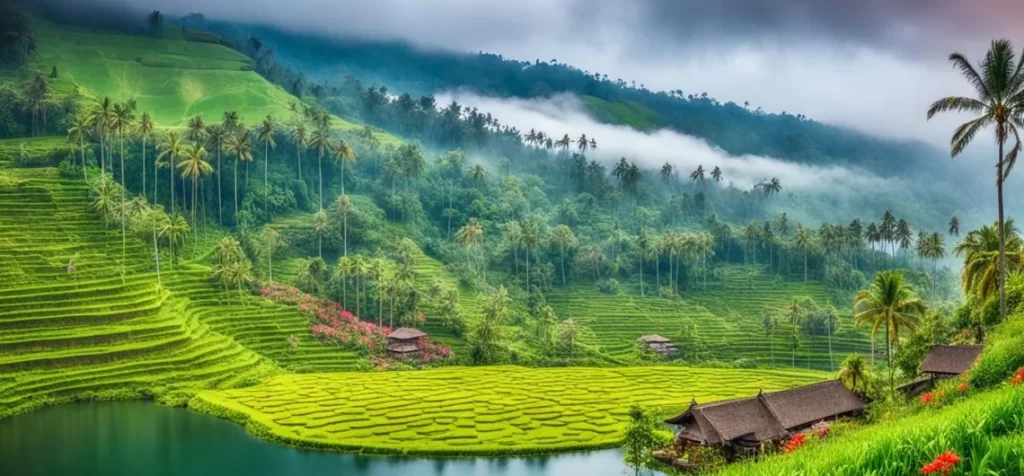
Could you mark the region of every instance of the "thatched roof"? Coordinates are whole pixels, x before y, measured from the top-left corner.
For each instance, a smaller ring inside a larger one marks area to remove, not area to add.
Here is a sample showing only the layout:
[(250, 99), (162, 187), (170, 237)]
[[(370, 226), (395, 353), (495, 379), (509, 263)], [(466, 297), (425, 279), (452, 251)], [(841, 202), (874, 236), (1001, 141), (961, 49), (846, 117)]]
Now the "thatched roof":
[(787, 429), (792, 429), (834, 417), (861, 411), (865, 408), (863, 401), (839, 380), (833, 380), (777, 392), (765, 393), (762, 396), (767, 406), (778, 419), (782, 426)]
[(671, 343), (671, 340), (665, 337), (656, 334), (654, 335), (641, 335), (636, 341), (648, 344), (666, 344)]
[(953, 375), (959, 375), (966, 371), (971, 367), (981, 353), (983, 346), (962, 345), (958, 346), (942, 345), (933, 345), (921, 365), (921, 372), (926, 373)]
[(395, 329), (392, 333), (388, 335), (388, 339), (394, 339), (402, 340), (417, 339), (426, 336), (426, 334), (414, 328), (403, 327), (401, 328)]
[(694, 401), (685, 413), (664, 421), (671, 424), (688, 426), (684, 437), (709, 445), (715, 445), (727, 442), (757, 442), (780, 438), (792, 431), (801, 429), (817, 422), (855, 413), (864, 410), (864, 403), (839, 381), (835, 380), (778, 392), (760, 394), (754, 397), (699, 405)]

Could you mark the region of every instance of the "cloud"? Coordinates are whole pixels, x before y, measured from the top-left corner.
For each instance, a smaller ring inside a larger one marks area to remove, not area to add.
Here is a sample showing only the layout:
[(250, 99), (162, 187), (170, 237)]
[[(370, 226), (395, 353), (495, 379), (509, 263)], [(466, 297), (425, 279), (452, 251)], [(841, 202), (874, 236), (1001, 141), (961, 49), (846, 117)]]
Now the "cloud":
[(436, 95), (439, 104), (444, 105), (454, 100), (462, 104), (499, 117), (504, 124), (516, 127), (521, 131), (535, 129), (558, 138), (567, 133), (574, 139), (582, 134), (595, 138), (599, 147), (588, 155), (610, 165), (622, 158), (636, 162), (646, 169), (659, 169), (665, 163), (671, 163), (683, 177), (701, 165), (709, 172), (715, 166), (721, 167), (726, 180), (741, 188), (749, 188), (763, 180), (777, 177), (786, 191), (806, 191), (837, 194), (860, 191), (873, 187), (891, 187), (898, 183), (897, 179), (879, 177), (866, 171), (836, 166), (821, 167), (784, 161), (776, 158), (750, 155), (739, 156), (731, 155), (701, 139), (663, 128), (647, 134), (628, 127), (600, 123), (585, 113), (583, 107), (575, 97), (566, 95), (540, 100), (506, 99), (486, 97), (464, 92), (444, 92)]

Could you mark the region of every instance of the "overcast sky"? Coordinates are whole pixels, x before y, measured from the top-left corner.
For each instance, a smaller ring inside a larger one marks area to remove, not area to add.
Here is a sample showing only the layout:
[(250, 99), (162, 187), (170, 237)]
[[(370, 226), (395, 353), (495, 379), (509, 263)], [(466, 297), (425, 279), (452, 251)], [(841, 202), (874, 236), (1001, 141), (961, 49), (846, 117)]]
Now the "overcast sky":
[(172, 15), (198, 11), (209, 17), (271, 24), (305, 32), (379, 39), (400, 39), (428, 48), (494, 52), (521, 59), (554, 59), (617, 78), (636, 81), (654, 89), (681, 89), (687, 93), (706, 92), (722, 101), (748, 102), (771, 111), (788, 111), (890, 137), (917, 138), (945, 145), (957, 118), (925, 122), (925, 108), (939, 96), (971, 93), (945, 59), (952, 51), (961, 51), (976, 61), (992, 38), (1007, 37), (1024, 47), (1024, 0), (235, 0), (91, 0), (121, 6), (161, 10)]

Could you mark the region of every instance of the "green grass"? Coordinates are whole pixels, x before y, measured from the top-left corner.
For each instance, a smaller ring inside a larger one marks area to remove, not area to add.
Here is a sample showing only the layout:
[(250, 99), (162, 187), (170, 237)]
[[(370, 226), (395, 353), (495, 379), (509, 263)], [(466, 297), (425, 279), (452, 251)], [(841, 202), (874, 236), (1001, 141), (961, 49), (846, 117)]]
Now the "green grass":
[[(195, 264), (171, 268), (163, 255), (164, 289), (158, 286), (148, 245), (129, 235), (126, 245), (125, 278), (119, 273), (122, 245), (119, 228), (105, 226), (87, 207), (87, 185), (78, 180), (63, 178), (51, 169), (0, 169), (0, 264), (0, 388), (0, 418), (44, 406), (81, 399), (156, 398), (179, 404), (200, 389), (235, 387), (258, 382), (281, 371), (328, 371), (353, 369), (356, 356), (316, 342), (309, 336), (307, 319), (295, 310), (251, 296), (241, 300), (235, 294), (222, 292), (207, 281), (209, 270)], [(73, 256), (77, 267), (76, 276), (70, 276), (66, 267)], [(300, 341), (294, 349), (286, 339), (294, 334)]]
[(920, 474), (920, 468), (938, 455), (949, 450), (957, 452), (963, 460), (951, 474), (996, 474), (1003, 475), (1024, 473), (1024, 389), (1017, 387), (1004, 387), (980, 394), (938, 410), (928, 410), (896, 420), (858, 429), (824, 442), (817, 443), (788, 455), (777, 455), (724, 468), (720, 475), (838, 475), (897, 475)]
[(661, 126), (664, 122), (658, 113), (636, 102), (628, 101), (611, 102), (603, 99), (591, 96), (581, 96), (583, 102), (588, 111), (603, 123), (626, 125), (642, 131), (649, 131)]
[(262, 438), (296, 446), (364, 452), (455, 455), (532, 453), (617, 446), (621, 441), (632, 402), (669, 413), (684, 408), (692, 398), (707, 401), (753, 395), (760, 389), (773, 390), (810, 383), (825, 378), (825, 374), (801, 371), (757, 371), (688, 368), (668, 366), (656, 367), (535, 369), (510, 367), (446, 368), (413, 372), (345, 373), (277, 376), (263, 385), (244, 389), (202, 392), (189, 404), (192, 409), (235, 420)]
[[(32, 138), (21, 138), (0, 140), (0, 168), (16, 166), (31, 166), (37, 164), (53, 166), (73, 152), (71, 145), (67, 143), (64, 137), (36, 137)], [(22, 156), (24, 150), (24, 160)]]
[[(34, 62), (38, 70), (48, 73), (55, 64), (59, 74), (52, 87), (59, 97), (77, 91), (88, 97), (108, 96), (115, 101), (136, 100), (139, 111), (150, 112), (158, 125), (166, 127), (184, 126), (190, 117), (201, 114), (208, 122), (218, 122), (225, 110), (236, 110), (243, 122), (253, 124), (269, 114), (281, 121), (293, 117), (289, 104), (298, 100), (282, 88), (267, 81), (253, 70), (254, 65), (250, 59), (239, 52), (217, 44), (184, 40), (178, 34), (158, 38), (101, 31), (55, 24), (34, 18), (33, 27), (38, 45), (38, 54)], [(333, 127), (340, 130), (358, 130), (364, 127), (335, 117)], [(375, 133), (382, 144), (394, 145), (401, 142), (393, 136), (379, 131)]]

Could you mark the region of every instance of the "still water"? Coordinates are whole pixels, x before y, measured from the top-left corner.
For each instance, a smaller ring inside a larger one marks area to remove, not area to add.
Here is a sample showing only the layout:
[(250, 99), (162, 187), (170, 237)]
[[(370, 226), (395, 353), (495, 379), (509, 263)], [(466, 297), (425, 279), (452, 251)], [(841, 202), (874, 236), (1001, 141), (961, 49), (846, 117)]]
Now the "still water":
[(380, 457), (297, 450), (258, 440), (234, 423), (182, 409), (164, 407), (145, 402), (101, 402), (63, 405), (0, 421), (0, 476), (64, 475), (87, 476), (299, 475), (436, 476), (552, 476), (557, 475), (618, 476), (628, 473), (618, 449), (537, 457), (448, 459)]

